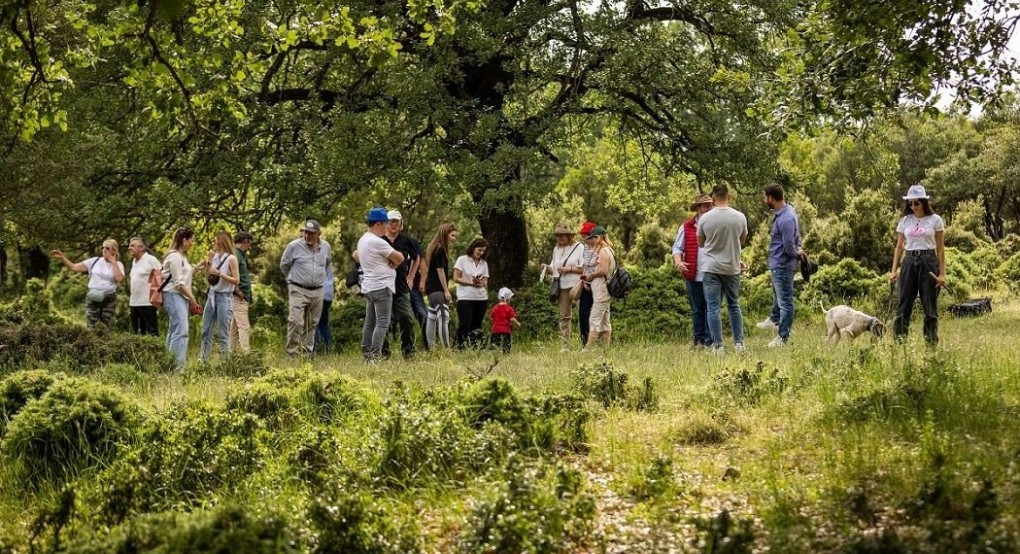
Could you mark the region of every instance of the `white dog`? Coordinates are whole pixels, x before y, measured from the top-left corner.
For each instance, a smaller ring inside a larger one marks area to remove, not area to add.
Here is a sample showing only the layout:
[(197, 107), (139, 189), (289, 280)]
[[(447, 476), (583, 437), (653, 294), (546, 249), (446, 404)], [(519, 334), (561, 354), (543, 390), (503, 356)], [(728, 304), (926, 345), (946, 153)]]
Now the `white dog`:
[(883, 336), (885, 331), (885, 324), (877, 318), (853, 309), (846, 305), (835, 306), (828, 310), (824, 309), (824, 304), (820, 303), (821, 308), (825, 316), (827, 331), (826, 342), (838, 343), (840, 339), (846, 335), (852, 342), (857, 336), (870, 331), (875, 339)]

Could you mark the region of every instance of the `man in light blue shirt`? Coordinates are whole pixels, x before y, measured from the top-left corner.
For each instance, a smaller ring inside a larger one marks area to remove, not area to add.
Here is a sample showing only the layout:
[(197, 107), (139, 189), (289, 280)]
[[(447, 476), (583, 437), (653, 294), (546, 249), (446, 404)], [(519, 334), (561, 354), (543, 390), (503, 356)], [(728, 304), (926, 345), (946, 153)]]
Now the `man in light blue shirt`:
[(286, 351), (289, 356), (297, 356), (300, 352), (310, 356), (314, 349), (314, 330), (320, 318), (323, 305), (323, 289), (326, 279), (326, 272), (331, 263), (331, 248), (329, 243), (321, 239), (321, 227), (317, 221), (308, 219), (301, 228), (302, 237), (289, 243), (285, 249), (280, 262), (280, 270), (286, 277), (288, 285), (288, 298), (289, 310), (287, 332)]
[(786, 202), (784, 189), (779, 183), (772, 183), (764, 188), (764, 202), (775, 213), (770, 230), (770, 240), (768, 261), (773, 289), (773, 303), (771, 313), (767, 319), (757, 324), (757, 328), (778, 330), (778, 335), (766, 346), (771, 347), (781, 347), (787, 344), (794, 319), (794, 297), (793, 280), (802, 251), (798, 216), (793, 206)]

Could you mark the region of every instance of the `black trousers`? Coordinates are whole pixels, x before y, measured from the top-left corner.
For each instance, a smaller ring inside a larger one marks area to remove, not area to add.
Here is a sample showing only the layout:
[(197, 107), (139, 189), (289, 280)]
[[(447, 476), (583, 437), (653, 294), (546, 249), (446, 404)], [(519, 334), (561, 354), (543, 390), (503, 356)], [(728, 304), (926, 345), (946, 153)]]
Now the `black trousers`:
[[(405, 359), (413, 357), (415, 351), (414, 342), (414, 331), (416, 320), (412, 306), (410, 293), (394, 293), (391, 314), (390, 334), (399, 334), (402, 353)], [(384, 355), (390, 355), (389, 338), (384, 341), (383, 351)]]
[(492, 348), (500, 348), (503, 353), (508, 353), (511, 351), (512, 343), (511, 334), (507, 333), (493, 333), (491, 336), (491, 342)]
[(153, 306), (130, 306), (130, 321), (132, 332), (136, 334), (145, 335), (158, 335), (158, 318), (157, 309)]
[(593, 304), (593, 295), (591, 290), (582, 286), (582, 291), (579, 297), (579, 331), (581, 342), (583, 348), (587, 343), (589, 331), (589, 324), (590, 316)]
[[(487, 300), (457, 300), (458, 327), (455, 339), (455, 344), (457, 348), (464, 348), (465, 345), (474, 347), (479, 345), (477, 339), (481, 334), (481, 330), (488, 304)], [(479, 333), (472, 333), (477, 330)]]
[(937, 306), (938, 290), (935, 279), (928, 273), (939, 275), (939, 268), (937, 256), (932, 252), (916, 256), (909, 253), (903, 260), (898, 281), (899, 285), (899, 296), (898, 311), (894, 327), (894, 333), (897, 338), (903, 338), (908, 332), (915, 299), (919, 297), (924, 315), (923, 331), (926, 342), (933, 344), (938, 342), (938, 317)]

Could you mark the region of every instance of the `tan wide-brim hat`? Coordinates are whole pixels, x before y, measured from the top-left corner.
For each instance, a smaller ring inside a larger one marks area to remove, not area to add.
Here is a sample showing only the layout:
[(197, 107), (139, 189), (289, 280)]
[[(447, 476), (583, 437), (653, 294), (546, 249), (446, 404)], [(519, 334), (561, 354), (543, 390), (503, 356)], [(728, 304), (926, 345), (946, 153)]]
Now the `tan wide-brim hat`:
[(564, 223), (561, 222), (556, 224), (554, 228), (553, 235), (566, 235), (573, 236), (575, 233), (571, 228)]
[(714, 204), (714, 203), (710, 195), (700, 195), (693, 200), (689, 207), (690, 211), (695, 211), (699, 205), (710, 205)]

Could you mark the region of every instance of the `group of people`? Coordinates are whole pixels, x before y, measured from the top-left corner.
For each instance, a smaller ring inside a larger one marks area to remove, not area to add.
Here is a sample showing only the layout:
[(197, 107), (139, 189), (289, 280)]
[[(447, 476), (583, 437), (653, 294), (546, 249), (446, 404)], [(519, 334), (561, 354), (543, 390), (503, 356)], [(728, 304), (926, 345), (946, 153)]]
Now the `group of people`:
[[(401, 212), (375, 206), (366, 215), (366, 230), (351, 255), (358, 267), (360, 292), (366, 302), (361, 347), (366, 362), (390, 356), (388, 339), (391, 330), (400, 337), (400, 348), (406, 359), (415, 354), (415, 327), (420, 328), (426, 348), (477, 346), (485, 340), (481, 324), (489, 311), (492, 343), (509, 352), (512, 328), (521, 326), (510, 301), (514, 293), (506, 287), (497, 292), (498, 303), (488, 311), (488, 242), (475, 238), (450, 268), (451, 252), (459, 234), (452, 223), (441, 224), (426, 248), (404, 232)], [(89, 274), (85, 306), (87, 326), (112, 325), (119, 285), (127, 278), (130, 286), (130, 323), (134, 333), (157, 335), (157, 309), (150, 301), (150, 276), (159, 269), (163, 305), (169, 321), (166, 344), (180, 368), (186, 362), (190, 314), (203, 314), (200, 359), (206, 362), (217, 344), (222, 356), (235, 350), (250, 351), (248, 308), (253, 299), (247, 256), (254, 239), (249, 232), (217, 232), (206, 258), (192, 266), (187, 257), (196, 239), (190, 227), (176, 229), (170, 249), (161, 262), (149, 252), (145, 241), (138, 236), (130, 239), (131, 271), (126, 273), (115, 239), (104, 240), (101, 255), (73, 263), (60, 249), (50, 253), (71, 271)], [(691, 315), (693, 346), (724, 354), (721, 302), (726, 301), (734, 351), (744, 351), (744, 328), (740, 300), (741, 276), (747, 268), (740, 256), (748, 235), (747, 216), (729, 205), (730, 195), (726, 185), (716, 185), (709, 195), (697, 196), (689, 206), (694, 215), (681, 223), (672, 246), (674, 267), (685, 279)], [(611, 297), (607, 285), (619, 266), (605, 227), (587, 220), (577, 233), (561, 222), (554, 227), (555, 244), (549, 263), (542, 263), (542, 272), (554, 278), (550, 297), (558, 304), (561, 350), (570, 351), (573, 304), (578, 303), (578, 324), (582, 349), (611, 342)], [(899, 300), (894, 332), (900, 339), (907, 334), (914, 302), (919, 296), (924, 314), (924, 338), (930, 345), (938, 342), (937, 295), (946, 281), (943, 220), (934, 213), (923, 185), (909, 188), (899, 224), (890, 280), (899, 284)], [(329, 343), (329, 311), (334, 285), (332, 248), (322, 237), (319, 222), (309, 219), (300, 227), (301, 237), (288, 243), (278, 264), (287, 281), (288, 313), (285, 350), (288, 355), (312, 354), (318, 344)], [(783, 347), (789, 342), (794, 320), (794, 278), (799, 264), (806, 262), (798, 216), (780, 184), (772, 183), (763, 189), (763, 202), (773, 213), (769, 234), (768, 266), (773, 290), (772, 311), (756, 327), (777, 332), (767, 347)], [(209, 285), (204, 310), (192, 290), (194, 272), (203, 272)], [(452, 343), (450, 336), (450, 305), (455, 299), (459, 323)]]
[[(746, 216), (729, 205), (729, 191), (725, 185), (717, 185), (709, 195), (696, 197), (689, 207), (696, 214), (681, 224), (672, 248), (674, 267), (684, 276), (691, 313), (693, 348), (709, 348), (713, 353), (724, 354), (721, 312), (722, 298), (726, 300), (735, 352), (744, 351), (744, 330), (740, 299), (740, 279), (746, 268), (739, 255), (748, 235)], [(903, 198), (905, 205), (896, 229), (898, 235), (889, 280), (899, 284), (897, 313), (895, 317), (894, 334), (900, 340), (907, 334), (915, 300), (919, 297), (924, 313), (924, 337), (928, 344), (938, 343), (937, 295), (946, 282), (943, 220), (931, 209), (929, 196), (923, 186), (913, 185)], [(783, 186), (772, 182), (763, 189), (763, 202), (773, 213), (769, 231), (768, 265), (773, 292), (773, 302), (769, 315), (755, 327), (775, 331), (777, 335), (766, 345), (771, 348), (782, 347), (788, 343), (794, 322), (794, 280), (798, 265), (809, 262), (803, 249), (798, 215), (793, 206), (787, 202)]]
[[(191, 228), (183, 227), (174, 231), (171, 247), (161, 262), (149, 252), (146, 242), (140, 237), (130, 239), (128, 250), (131, 255), (131, 270), (127, 275), (120, 257), (118, 243), (111, 238), (103, 242), (102, 256), (89, 258), (80, 262), (73, 262), (60, 250), (51, 250), (51, 255), (63, 263), (69, 270), (89, 274), (85, 305), (87, 325), (91, 328), (102, 325), (108, 328), (112, 325), (120, 282), (128, 278), (131, 330), (137, 334), (158, 335), (158, 313), (151, 301), (150, 280), (153, 270), (158, 270), (161, 277), (162, 306), (167, 313), (168, 325), (166, 345), (180, 368), (185, 364), (189, 340), (189, 315), (203, 313), (200, 357), (204, 361), (210, 357), (215, 339), (222, 355), (238, 349), (247, 353), (250, 349), (250, 325), (248, 319), (248, 306), (252, 301), (251, 279), (248, 271), (246, 254), (253, 242), (253, 236), (247, 232), (239, 232), (232, 239), (227, 232), (218, 232), (206, 258), (193, 266), (188, 259), (188, 253), (194, 245), (195, 235)], [(196, 271), (205, 274), (209, 287), (204, 310), (193, 292), (193, 278)]]

